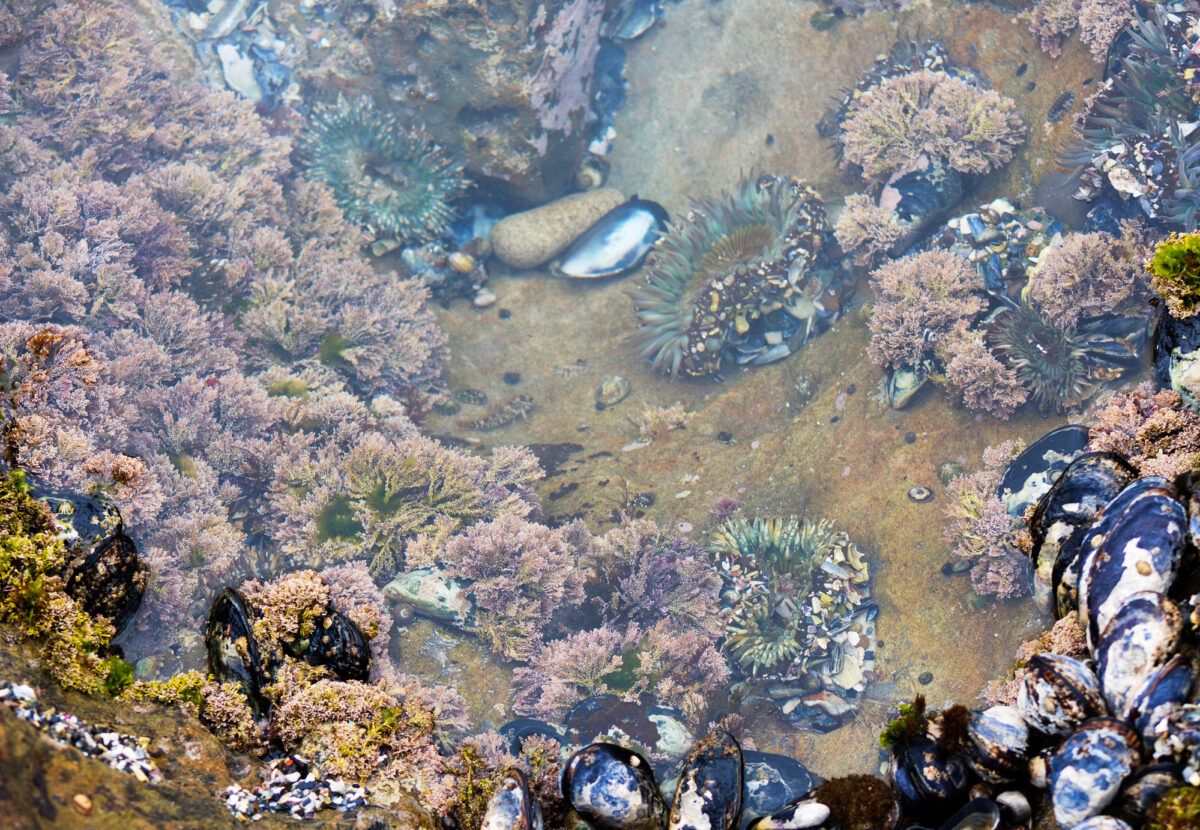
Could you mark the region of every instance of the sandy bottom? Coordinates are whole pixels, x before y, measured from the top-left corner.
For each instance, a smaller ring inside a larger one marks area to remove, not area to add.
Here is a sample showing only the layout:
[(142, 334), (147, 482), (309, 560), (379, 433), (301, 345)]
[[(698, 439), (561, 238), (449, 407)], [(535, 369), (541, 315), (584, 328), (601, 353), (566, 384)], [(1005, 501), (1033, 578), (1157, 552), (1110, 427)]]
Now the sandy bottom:
[[(537, 405), (528, 419), (492, 432), (470, 433), (454, 427), (456, 419), (482, 416), (482, 407), (429, 421), (430, 431), (499, 444), (542, 444), (555, 469), (539, 489), (547, 515), (558, 521), (581, 516), (596, 533), (612, 527), (614, 514), (640, 493), (655, 495), (646, 514), (664, 525), (704, 534), (715, 499), (729, 495), (744, 502), (748, 515), (814, 514), (832, 517), (870, 554), (875, 564), (874, 590), (880, 603), (878, 679), (856, 721), (825, 737), (795, 731), (768, 714), (751, 717), (748, 730), (759, 748), (791, 753), (823, 776), (875, 770), (879, 762), (877, 735), (890, 707), (921, 689), (933, 706), (974, 699), (985, 682), (1007, 671), (1015, 647), (1044, 623), (1031, 601), (996, 606), (973, 598), (966, 578), (941, 576), (950, 551), (942, 536), (944, 492), (935, 471), (947, 459), (975, 468), (983, 447), (1014, 436), (1031, 440), (1062, 422), (1033, 415), (1005, 423), (956, 409), (938, 389), (926, 389), (907, 410), (890, 411), (875, 399), (881, 372), (866, 358), (866, 287), (833, 329), (781, 364), (732, 373), (724, 382), (669, 380), (654, 374), (636, 358), (631, 342), (634, 320), (626, 292), (638, 275), (615, 281), (571, 282), (540, 273), (509, 274), (497, 267), (490, 282), (500, 302), (481, 312), (460, 301), (439, 314), (452, 343), (450, 386), (482, 389), (493, 402), (528, 393)], [(923, 6), (896, 22), (884, 14), (843, 22), (826, 33), (810, 28), (813, 5), (786, 0), (689, 0), (668, 7), (665, 23), (629, 48), (629, 101), (618, 119), (610, 185), (660, 201), (673, 215), (685, 210), (690, 198), (729, 189), (742, 171), (754, 169), (797, 175), (814, 183), (833, 204), (861, 185), (844, 179), (815, 124), (834, 97), (902, 34), (943, 39), (957, 60), (979, 67), (999, 91), (1018, 99), (1030, 139), (1017, 161), (982, 185), (974, 202), (1002, 194), (1028, 202), (1036, 180), (1052, 167), (1053, 148), (1065, 138), (1070, 118), (1050, 129), (1045, 114), (1061, 91), (1074, 90), (1077, 108), (1100, 71), (1073, 41), (1059, 61), (1049, 62), (1022, 28), (996, 10), (948, 2)], [(418, 622), (407, 629), (399, 645), (405, 667), (454, 682), (469, 698), (478, 723), (498, 726), (508, 715), (494, 703), (507, 698), (508, 672), (444, 630)], [(688, 427), (638, 449), (635, 420), (645, 406), (677, 403), (695, 414)], [(633, 391), (617, 406), (597, 411), (593, 392), (601, 380), (616, 373), (628, 379)], [(918, 505), (906, 497), (915, 484), (934, 490), (934, 501)], [(813, 390), (807, 399), (796, 390), (802, 380)], [(916, 683), (924, 671), (934, 675), (927, 687)], [(521, 375), (515, 386), (502, 380), (511, 371)]]

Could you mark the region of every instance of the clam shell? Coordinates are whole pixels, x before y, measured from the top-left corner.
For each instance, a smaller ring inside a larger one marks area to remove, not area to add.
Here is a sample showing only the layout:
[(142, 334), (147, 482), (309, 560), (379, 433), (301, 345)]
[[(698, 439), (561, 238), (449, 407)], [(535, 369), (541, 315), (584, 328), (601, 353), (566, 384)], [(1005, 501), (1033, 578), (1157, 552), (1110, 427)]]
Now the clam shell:
[(519, 769), (510, 769), (505, 774), (489, 802), (479, 830), (543, 830), (544, 824), (539, 804), (531, 793), (526, 776)]
[(1106, 710), (1098, 678), (1086, 664), (1069, 657), (1047, 653), (1034, 656), (1027, 664), (1027, 672), (1018, 691), (1016, 706), (1028, 724), (1045, 735), (1066, 735), (1086, 720), (1104, 714)]
[(1183, 627), (1182, 614), (1173, 601), (1156, 592), (1140, 592), (1129, 596), (1103, 632), (1096, 649), (1097, 665), (1101, 688), (1111, 713), (1122, 720), (1129, 718), (1134, 696), (1154, 673), (1169, 661), (1178, 646)]
[(666, 807), (649, 763), (643, 756), (623, 747), (606, 743), (593, 743), (574, 753), (565, 766), (561, 783), (561, 790), (568, 804), (597, 830), (660, 830), (666, 816)]
[(1110, 718), (1096, 718), (1085, 723), (1067, 738), (1052, 757), (1050, 763), (1051, 796), (1055, 817), (1062, 826), (1071, 828), (1088, 818), (1100, 814), (1115, 798), (1122, 784), (1137, 764), (1139, 743), (1136, 735), (1128, 726)]
[(606, 213), (569, 246), (561, 258), (551, 269), (555, 275), (579, 279), (590, 279), (617, 276), (628, 272), (640, 266), (657, 241), (667, 230), (668, 214), (662, 206), (655, 202), (635, 197)]
[(733, 830), (738, 824), (742, 808), (744, 769), (741, 748), (733, 736), (722, 730), (715, 730), (704, 737), (695, 747), (684, 762), (670, 812), (668, 826), (672, 830)]

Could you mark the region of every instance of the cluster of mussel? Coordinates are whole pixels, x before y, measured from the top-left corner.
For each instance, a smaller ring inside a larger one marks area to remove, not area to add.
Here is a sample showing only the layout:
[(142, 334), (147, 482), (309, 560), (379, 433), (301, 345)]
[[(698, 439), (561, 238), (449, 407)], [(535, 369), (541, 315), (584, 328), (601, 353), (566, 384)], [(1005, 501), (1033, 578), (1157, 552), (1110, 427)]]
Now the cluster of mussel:
[[(731, 830), (744, 826), (754, 830), (823, 828), (831, 810), (807, 795), (767, 814), (753, 817), (760, 805), (753, 788), (747, 760), (734, 736), (720, 729), (710, 732), (693, 747), (679, 771), (673, 799), (667, 804), (649, 761), (637, 751), (613, 743), (595, 742), (574, 752), (564, 766), (560, 786), (563, 798), (579, 820), (596, 830)], [(490, 801), (482, 826), (486, 830), (540, 830), (544, 827), (538, 803), (531, 793), (527, 779), (519, 770), (509, 770)]]
[(262, 696), (262, 689), (271, 682), (285, 655), (328, 669), (339, 680), (367, 680), (370, 672), (370, 653), (367, 640), (352, 620), (331, 605), (325, 608), (313, 623), (311, 632), (277, 648), (268, 648), (255, 636), (254, 623), (259, 613), (236, 588), (227, 587), (220, 592), (212, 604), (205, 634), (209, 668), (213, 676), (220, 682), (233, 682), (239, 685), (255, 711), (262, 713), (269, 709), (269, 702)]
[(137, 612), (144, 594), (149, 571), (139, 555), (135, 543), (124, 531), (123, 521), (117, 508), (109, 499), (99, 494), (92, 496), (55, 491), (33, 483), (30, 495), (48, 505), (56, 534), (65, 544), (69, 557), (62, 574), (64, 590), (88, 616), (108, 618), (118, 635), (124, 630)]
[(1197, 630), (1195, 599), (1176, 601), (1194, 592), (1196, 542), (1200, 540), (1200, 501), (1183, 496), (1175, 484), (1159, 477), (1140, 477), (1124, 459), (1111, 453), (1085, 453), (1074, 459), (1042, 497), (1030, 517), (1032, 555), (1040, 573), (1049, 576), (1056, 614), (1076, 613), (1086, 634), (1091, 660), (1046, 653), (1033, 657), (1027, 664), (1014, 706), (998, 705), (971, 715), (962, 752), (951, 751), (924, 736), (897, 750), (894, 781), (907, 813), (939, 819), (967, 800), (974, 779), (1002, 793), (992, 801), (974, 800), (972, 827), (998, 827), (1000, 823), (978, 823), (980, 810), (1009, 815), (1013, 823), (1023, 823), (1030, 815), (1022, 788), (1048, 789), (1048, 805), (1064, 830), (1113, 830), (1141, 826), (1149, 809), (1172, 787), (1200, 782), (1200, 705), (1190, 701), (1195, 671), (1186, 651)]

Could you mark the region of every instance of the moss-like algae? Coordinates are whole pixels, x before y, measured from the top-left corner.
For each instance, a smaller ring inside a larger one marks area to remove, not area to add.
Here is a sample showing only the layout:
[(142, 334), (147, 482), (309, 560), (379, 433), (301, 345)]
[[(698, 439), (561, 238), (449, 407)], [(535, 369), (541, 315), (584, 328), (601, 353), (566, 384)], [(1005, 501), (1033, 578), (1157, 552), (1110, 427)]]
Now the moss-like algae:
[(1178, 318), (1190, 317), (1200, 311), (1200, 231), (1184, 234), (1174, 233), (1157, 245), (1152, 259), (1146, 265), (1154, 288), (1162, 297), (1171, 313)]

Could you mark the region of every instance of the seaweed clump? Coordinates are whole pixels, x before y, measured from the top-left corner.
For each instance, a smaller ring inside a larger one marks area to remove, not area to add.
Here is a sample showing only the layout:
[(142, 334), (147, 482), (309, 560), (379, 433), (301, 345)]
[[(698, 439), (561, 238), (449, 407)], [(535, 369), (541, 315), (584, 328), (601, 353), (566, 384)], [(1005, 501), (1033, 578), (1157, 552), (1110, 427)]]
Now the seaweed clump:
[(873, 830), (890, 825), (898, 810), (895, 793), (891, 786), (883, 780), (868, 775), (852, 775), (831, 779), (821, 784), (812, 794), (813, 799), (831, 809), (829, 823), (843, 830)]
[(894, 749), (905, 746), (925, 735), (928, 724), (928, 718), (926, 714), (926, 701), (923, 695), (917, 695), (911, 703), (900, 703), (898, 709), (898, 714), (888, 722), (879, 737), (880, 747), (886, 749)]
[(1191, 317), (1200, 312), (1200, 231), (1182, 234), (1173, 233), (1155, 247), (1153, 256), (1146, 265), (1154, 288), (1163, 299), (1172, 315), (1180, 319)]
[(1200, 826), (1200, 788), (1189, 786), (1177, 786), (1164, 793), (1148, 812), (1146, 826), (1147, 830), (1184, 830)]

